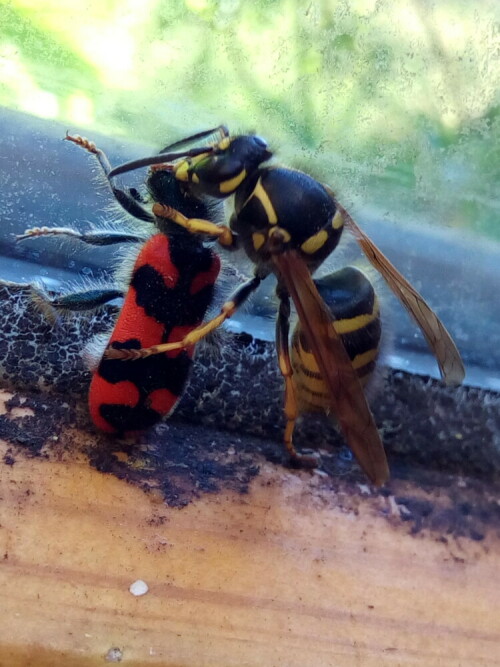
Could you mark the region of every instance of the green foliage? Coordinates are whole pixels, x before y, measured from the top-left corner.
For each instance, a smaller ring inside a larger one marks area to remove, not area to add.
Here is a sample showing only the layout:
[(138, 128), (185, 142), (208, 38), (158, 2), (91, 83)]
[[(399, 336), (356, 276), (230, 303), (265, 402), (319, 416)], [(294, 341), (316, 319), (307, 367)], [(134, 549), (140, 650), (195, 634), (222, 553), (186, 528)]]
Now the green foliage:
[[(3, 46), (8, 45), (15, 48), (15, 53), (29, 70), (37, 83), (54, 93), (60, 95), (74, 85), (75, 77), (91, 82), (98, 74), (97, 70), (75, 54), (71, 45), (71, 41), (66, 42), (61, 36), (48, 32), (34, 20), (30, 12), (11, 3), (0, 3), (1, 21), (1, 38)], [(63, 62), (65, 67), (60, 67)]]
[(93, 129), (159, 146), (176, 137), (224, 121), (234, 130), (254, 130), (270, 139), (284, 160), (300, 166), (314, 165), (315, 172), (349, 200), (370, 205), (401, 220), (419, 215), (451, 225), (500, 236), (494, 217), (498, 190), (499, 84), (493, 56), (498, 47), (496, 1), (482, 1), (480, 14), (467, 0), (444, 0), (439, 3), (405, 0), (312, 0), (306, 4), (300, 0), (172, 0), (64, 2), (60, 0), (15, 0), (0, 2), (0, 104), (64, 120), (68, 126), (91, 134)]

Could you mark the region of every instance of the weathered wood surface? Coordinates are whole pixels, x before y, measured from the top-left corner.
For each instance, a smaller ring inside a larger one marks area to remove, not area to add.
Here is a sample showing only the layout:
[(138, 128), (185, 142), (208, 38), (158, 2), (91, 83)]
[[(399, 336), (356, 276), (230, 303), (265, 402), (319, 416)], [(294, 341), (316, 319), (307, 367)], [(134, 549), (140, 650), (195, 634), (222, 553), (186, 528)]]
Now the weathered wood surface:
[[(462, 529), (421, 527), (426, 515), (451, 509), (444, 489), (426, 491), (400, 479), (394, 480), (389, 490), (379, 494), (360, 484), (335, 481), (326, 476), (287, 470), (255, 454), (260, 469), (245, 493), (221, 488), (215, 493), (201, 493), (183, 508), (168, 507), (158, 490), (149, 493), (112, 475), (97, 471), (80, 452), (89, 446), (89, 433), (63, 427), (51, 447), (47, 445), (32, 459), (18, 443), (1, 440), (0, 509), (0, 610), (0, 666), (102, 665), (113, 659), (128, 665), (306, 666), (339, 665), (500, 665), (500, 620), (498, 596), (500, 545), (496, 526), (479, 535), (460, 536)], [(17, 401), (18, 407), (7, 408), (9, 420), (29, 426), (44, 415)], [(148, 583), (149, 593), (135, 598), (128, 589), (137, 578)], [(468, 499), (468, 481), (463, 479), (458, 484)], [(419, 518), (414, 511), (418, 498), (423, 510)], [(50, 410), (50, 398), (44, 397), (46, 410)]]

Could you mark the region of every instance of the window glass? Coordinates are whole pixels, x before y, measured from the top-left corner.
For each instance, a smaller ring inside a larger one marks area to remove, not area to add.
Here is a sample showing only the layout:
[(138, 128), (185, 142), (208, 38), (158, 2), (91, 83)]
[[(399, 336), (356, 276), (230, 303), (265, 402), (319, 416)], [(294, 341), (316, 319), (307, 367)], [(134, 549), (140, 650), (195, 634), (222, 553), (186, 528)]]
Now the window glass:
[[(234, 133), (254, 131), (267, 138), (279, 159), (328, 183), (362, 226), (431, 303), (453, 333), (469, 367), (469, 381), (495, 387), (500, 367), (500, 304), (495, 292), (499, 283), (500, 228), (498, 224), (499, 152), (499, 4), (494, 0), (477, 3), (457, 0), (434, 3), (417, 1), (255, 0), (143, 0), (96, 0), (69, 3), (58, 0), (11, 0), (0, 3), (0, 102), (4, 119), (1, 216), (4, 274), (21, 262), (39, 262), (41, 276), (57, 281), (74, 271), (97, 276), (110, 263), (105, 253), (50, 244), (12, 250), (12, 234), (35, 224), (82, 226), (103, 217), (107, 199), (95, 184), (89, 160), (74, 147), (59, 141), (66, 129), (100, 140), (114, 162), (143, 155), (185, 135), (225, 122)], [(417, 330), (388, 298), (396, 341), (391, 363), (403, 366), (426, 345)], [(349, 252), (330, 258), (338, 265), (349, 260)], [(54, 265), (60, 273), (52, 274), (47, 265)], [(16, 270), (26, 276), (24, 263)]]

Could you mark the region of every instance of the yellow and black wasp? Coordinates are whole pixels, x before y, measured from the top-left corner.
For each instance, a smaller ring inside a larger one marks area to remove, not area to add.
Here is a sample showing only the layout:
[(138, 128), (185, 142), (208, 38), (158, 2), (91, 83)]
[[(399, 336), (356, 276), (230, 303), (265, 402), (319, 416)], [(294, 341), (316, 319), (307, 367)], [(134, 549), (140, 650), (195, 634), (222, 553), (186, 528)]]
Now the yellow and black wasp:
[[(172, 173), (186, 194), (221, 199), (234, 195), (234, 210), (228, 226), (215, 224), (204, 219), (188, 218), (172, 207), (155, 202), (152, 213), (172, 221), (194, 233), (216, 237), (221, 245), (230, 248), (241, 246), (255, 265), (254, 276), (238, 287), (222, 308), (219, 315), (190, 333), (182, 341), (135, 350), (117, 350), (109, 347), (105, 353), (109, 358), (136, 359), (191, 346), (227, 320), (270, 273), (276, 276), (279, 307), (276, 325), (276, 342), (279, 366), (285, 382), (285, 444), (292, 458), (299, 462), (311, 465), (315, 460), (296, 452), (293, 442), (294, 426), (301, 407), (323, 409), (334, 414), (350, 447), (364, 471), (374, 484), (380, 485), (388, 479), (389, 471), (385, 451), (362, 387), (362, 376), (372, 369), (377, 353), (380, 322), (376, 297), (367, 279), (352, 268), (334, 274), (329, 288), (313, 280), (312, 275), (338, 244), (344, 226), (352, 232), (372, 265), (378, 270), (421, 328), (438, 362), (443, 379), (448, 384), (460, 384), (464, 375), (464, 368), (455, 344), (444, 326), (422, 297), (396, 269), (359, 227), (337, 200), (332, 191), (304, 172), (272, 164), (263, 166), (273, 155), (264, 139), (256, 135), (231, 136), (224, 125), (183, 139), (157, 155), (125, 164), (112, 170), (109, 177), (145, 166)], [(290, 350), (289, 338), (290, 298), (300, 319)], [(351, 352), (345, 349), (355, 332), (366, 332), (366, 342), (354, 344)], [(329, 308), (319, 292), (326, 289), (332, 297)], [(342, 310), (342, 293), (348, 308)]]

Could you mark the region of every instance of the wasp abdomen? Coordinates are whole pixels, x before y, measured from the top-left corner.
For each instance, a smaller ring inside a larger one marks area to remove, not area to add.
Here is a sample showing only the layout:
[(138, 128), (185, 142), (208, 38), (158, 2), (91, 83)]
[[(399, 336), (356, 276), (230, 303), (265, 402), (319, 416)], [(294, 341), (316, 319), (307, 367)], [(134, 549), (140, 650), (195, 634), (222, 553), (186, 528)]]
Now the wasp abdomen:
[[(335, 330), (340, 335), (345, 348), (362, 384), (365, 385), (374, 371), (379, 350), (381, 331), (379, 304), (372, 285), (363, 273), (353, 267), (347, 267), (315, 281), (318, 291), (332, 313)], [(320, 372), (314, 356), (298, 323), (293, 333), (291, 358), (301, 411), (320, 411), (329, 409), (331, 402), (329, 394)]]
[[(220, 261), (212, 251), (184, 234), (171, 235), (156, 234), (145, 243), (136, 259), (123, 305), (109, 341), (109, 346), (114, 348), (137, 349), (182, 340), (187, 333), (200, 325), (212, 300), (214, 284), (220, 270)], [(192, 349), (165, 353), (133, 361), (127, 361), (102, 358), (92, 379), (89, 396), (90, 413), (96, 426), (105, 432), (122, 434), (145, 430), (171, 412), (181, 395), (191, 366)]]

